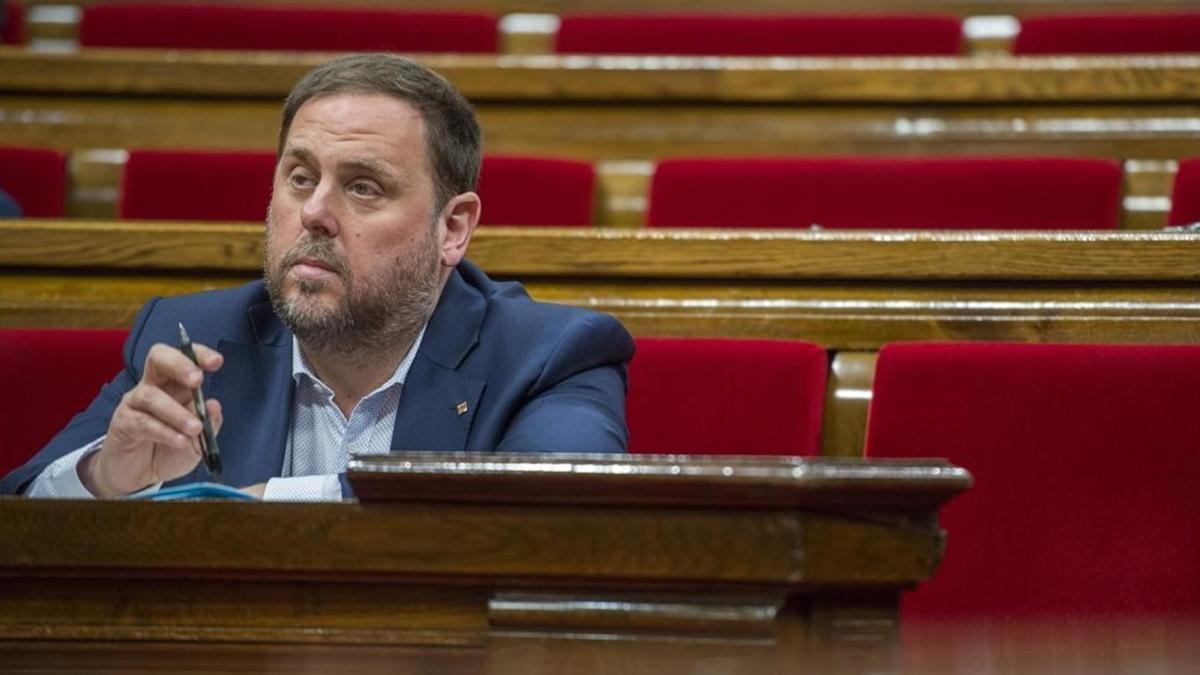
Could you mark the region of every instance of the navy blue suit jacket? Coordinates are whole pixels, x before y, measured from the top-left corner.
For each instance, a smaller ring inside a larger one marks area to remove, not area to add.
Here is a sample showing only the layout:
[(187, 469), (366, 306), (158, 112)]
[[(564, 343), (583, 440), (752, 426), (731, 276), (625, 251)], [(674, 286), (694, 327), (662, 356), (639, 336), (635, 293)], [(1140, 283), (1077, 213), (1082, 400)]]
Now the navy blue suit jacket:
[[(466, 260), (451, 273), (404, 384), (391, 443), (392, 451), (549, 452), (625, 452), (627, 432), (624, 417), (627, 363), (634, 351), (632, 337), (614, 317), (575, 308), (532, 301), (518, 283), (496, 283)], [(20, 493), (50, 462), (104, 435), (121, 397), (139, 381), (149, 348), (156, 343), (178, 344), (178, 323), (183, 321), (193, 341), (213, 347), (225, 356), (221, 370), (206, 377), (205, 394), (222, 402), (225, 421), (218, 437), (224, 470), (221, 482), (241, 487), (281, 475), (293, 408), (292, 335), (273, 311), (261, 280), (233, 289), (151, 300), (141, 311), (125, 345), (125, 369), (37, 455), (0, 481), (0, 493)], [(193, 473), (175, 482), (211, 480), (202, 462)], [(464, 401), (468, 412), (457, 412)]]

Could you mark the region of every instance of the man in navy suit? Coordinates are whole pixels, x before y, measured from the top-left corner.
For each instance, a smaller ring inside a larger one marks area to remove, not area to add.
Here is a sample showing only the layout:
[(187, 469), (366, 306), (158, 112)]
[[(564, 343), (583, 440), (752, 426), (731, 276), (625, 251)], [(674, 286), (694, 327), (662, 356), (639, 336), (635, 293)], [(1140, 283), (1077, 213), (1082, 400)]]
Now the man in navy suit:
[[(126, 368), (49, 445), (0, 484), (2, 491), (40, 496), (109, 497), (156, 489), (165, 483), (209, 479), (199, 451), (200, 423), (191, 394), (203, 381), (208, 415), (218, 429), (226, 482), (268, 499), (337, 499), (349, 493), (343, 474), (348, 456), (406, 450), (624, 452), (626, 441), (624, 410), (626, 364), (633, 354), (632, 338), (612, 316), (531, 301), (518, 284), (494, 282), (463, 258), (482, 209), (475, 189), (480, 160), (480, 130), (468, 102), (442, 78), (406, 58), (377, 54), (343, 57), (316, 69), (298, 83), (285, 102), (272, 199), (268, 210), (263, 280), (228, 290), (150, 301), (139, 314), (125, 348)], [(175, 348), (181, 321), (196, 344), (198, 367)]]

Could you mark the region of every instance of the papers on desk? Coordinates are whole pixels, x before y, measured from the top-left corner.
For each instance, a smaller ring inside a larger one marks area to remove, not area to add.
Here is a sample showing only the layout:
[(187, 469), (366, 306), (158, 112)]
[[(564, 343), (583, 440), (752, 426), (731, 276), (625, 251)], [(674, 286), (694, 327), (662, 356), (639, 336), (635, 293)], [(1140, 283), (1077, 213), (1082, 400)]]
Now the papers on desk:
[(152, 493), (133, 496), (129, 499), (153, 501), (208, 500), (260, 501), (258, 499), (236, 488), (212, 482), (197, 482), (162, 489)]

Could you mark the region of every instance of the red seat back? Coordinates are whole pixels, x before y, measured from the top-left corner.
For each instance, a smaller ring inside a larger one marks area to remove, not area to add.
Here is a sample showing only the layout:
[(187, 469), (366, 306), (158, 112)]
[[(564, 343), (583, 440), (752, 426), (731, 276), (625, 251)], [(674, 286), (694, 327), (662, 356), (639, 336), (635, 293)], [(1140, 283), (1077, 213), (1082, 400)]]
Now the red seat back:
[(933, 579), (905, 597), (903, 610), (907, 616), (947, 618), (966, 615), (996, 617), (1087, 615), (1200, 614), (1200, 453), (1200, 346), (1136, 346), (961, 343), (956, 344), (902, 343), (883, 347), (876, 368), (865, 451), (872, 457), (945, 457), (973, 473), (975, 486), (943, 508), (941, 525), (949, 532), (945, 558)]
[(815, 455), (820, 453), (821, 416), (825, 392), (827, 353), (819, 346), (801, 342), (754, 340), (638, 338), (636, 356), (630, 364), (627, 415), (631, 453), (708, 454)]
[(128, 332), (124, 330), (27, 329), (0, 329), (0, 422), (0, 429), (5, 430), (0, 440), (0, 477), (22, 464), (41, 448), (97, 395), (102, 385), (112, 379), (123, 367), (122, 345)]
[(496, 17), (480, 13), (398, 11), (383, 9), (338, 9), (142, 3), (135, 4), (91, 5), (84, 7), (78, 38), (82, 46), (247, 50), (456, 52), (495, 53), (498, 47)]
[(66, 159), (64, 153), (57, 150), (13, 147), (0, 147), (0, 185), (21, 207), (23, 216), (35, 218), (57, 218), (64, 216), (66, 197)]
[(486, 156), (483, 161), (478, 191), (483, 203), (482, 224), (507, 225), (582, 226), (592, 224), (595, 176), (592, 164), (578, 160), (507, 156)]
[(22, 4), (13, 0), (7, 0), (4, 4), (4, 22), (3, 27), (0, 31), (0, 43), (11, 44), (24, 44), (26, 40), (25, 29), (25, 10)]
[(835, 157), (831, 158), (700, 158), (665, 160), (658, 165), (650, 187), (648, 221), (650, 227), (714, 227), (805, 228), (814, 224), (831, 228), (971, 229), (1112, 229), (1118, 225), (1120, 210), (1121, 168), (1115, 160), (1078, 158), (1022, 157)]
[(234, 221), (262, 222), (265, 218), (271, 195), (275, 158), (271, 152), (227, 152), (137, 150), (130, 151), (123, 175), (117, 217), (133, 219)]
[(954, 55), (962, 51), (961, 21), (954, 17), (930, 16), (829, 16), (795, 15), (673, 14), (579, 14), (563, 16), (556, 37), (555, 49), (558, 53), (716, 55), (746, 56), (789, 55), (878, 55), (931, 54)]
[(1021, 27), (1012, 48), (1014, 54), (1155, 53), (1200, 52), (1200, 12), (1183, 13), (1095, 15), (1091, 14), (1049, 15), (1033, 16), (1021, 20)]
[(1168, 221), (1170, 225), (1182, 225), (1200, 222), (1200, 157), (1179, 160), (1179, 168), (1174, 180), (1174, 185), (1171, 200), (1171, 208)]

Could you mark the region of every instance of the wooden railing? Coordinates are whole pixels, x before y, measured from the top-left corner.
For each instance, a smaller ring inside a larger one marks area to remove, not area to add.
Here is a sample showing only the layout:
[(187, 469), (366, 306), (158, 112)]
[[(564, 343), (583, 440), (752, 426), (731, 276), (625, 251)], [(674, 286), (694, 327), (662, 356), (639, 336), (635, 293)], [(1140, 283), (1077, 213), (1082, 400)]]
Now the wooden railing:
[[(817, 58), (779, 59), (430, 56), (422, 59), (455, 82), (477, 107), (488, 152), (528, 153), (625, 160), (699, 154), (1070, 154), (1148, 159), (1171, 159), (1200, 152), (1200, 56), (1055, 58)], [(65, 148), (203, 147), (273, 149), (280, 102), (294, 81), (329, 55), (91, 50), (75, 55), (43, 55), (0, 47), (0, 134), (6, 143)]]

